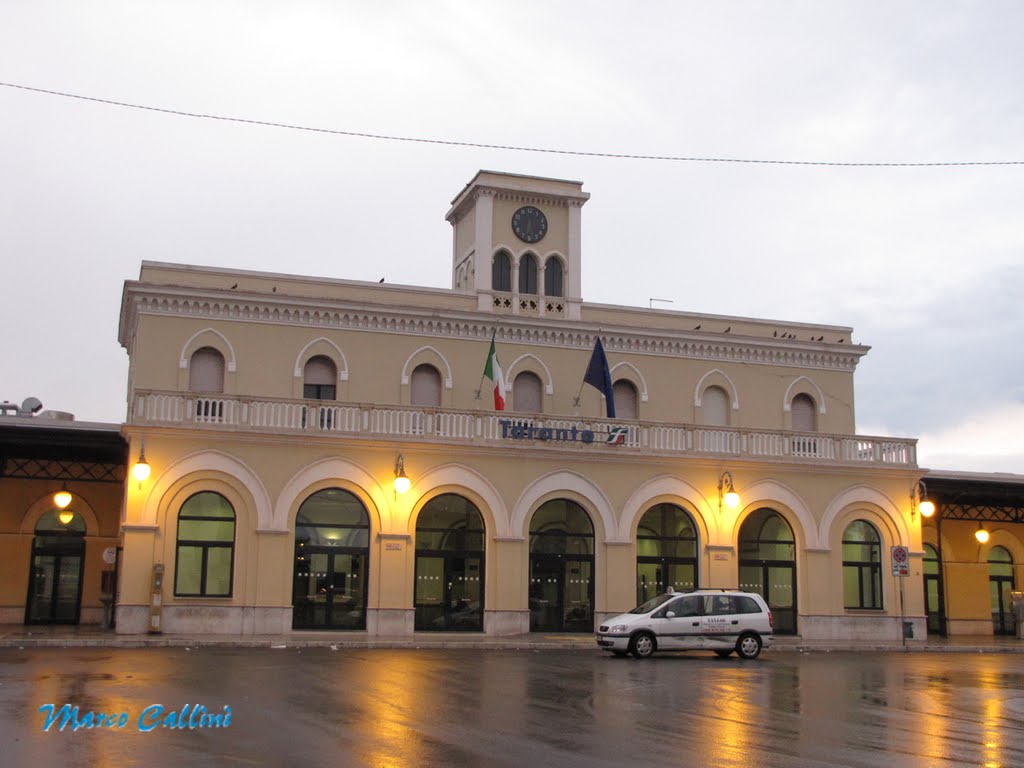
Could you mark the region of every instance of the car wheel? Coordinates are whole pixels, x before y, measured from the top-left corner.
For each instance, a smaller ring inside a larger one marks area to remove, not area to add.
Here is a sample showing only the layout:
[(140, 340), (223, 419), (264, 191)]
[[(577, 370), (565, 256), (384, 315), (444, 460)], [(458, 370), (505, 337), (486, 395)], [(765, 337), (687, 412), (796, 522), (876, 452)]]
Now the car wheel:
[(638, 659), (644, 659), (650, 657), (656, 649), (656, 642), (654, 636), (647, 632), (640, 632), (632, 637), (630, 643), (630, 652)]
[(757, 658), (762, 648), (762, 644), (761, 639), (756, 635), (752, 634), (748, 634), (740, 637), (737, 643), (736, 650), (737, 654), (742, 658), (747, 659), (753, 659)]
[(727, 658), (733, 653), (732, 649), (726, 650), (716, 650), (715, 652), (719, 657), (723, 658)]

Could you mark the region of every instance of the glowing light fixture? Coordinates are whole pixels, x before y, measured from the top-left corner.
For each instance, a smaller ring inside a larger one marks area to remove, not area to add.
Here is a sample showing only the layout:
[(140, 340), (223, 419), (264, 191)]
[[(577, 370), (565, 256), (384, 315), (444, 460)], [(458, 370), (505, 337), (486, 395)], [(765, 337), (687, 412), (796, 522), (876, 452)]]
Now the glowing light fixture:
[(144, 450), (144, 442), (140, 450), (140, 454), (138, 460), (132, 469), (132, 475), (140, 485), (151, 475), (151, 468), (146, 460)]
[(68, 509), (63, 509), (58, 513), (58, 518), (61, 524), (68, 525), (73, 519), (75, 514), (72, 510)]
[(989, 540), (990, 536), (989, 532), (985, 529), (980, 522), (978, 528), (975, 532), (975, 537), (979, 543), (984, 544)]
[(719, 502), (719, 506), (720, 512), (723, 502), (729, 509), (734, 509), (739, 505), (740, 501), (739, 495), (735, 490), (731, 473), (725, 470), (720, 477), (718, 482)]
[(55, 506), (62, 510), (67, 508), (70, 504), (72, 500), (72, 495), (68, 489), (66, 483), (64, 483), (61, 489), (54, 494), (53, 499)]
[(924, 481), (919, 480), (912, 489), (911, 496), (911, 513), (913, 517), (915, 511), (920, 513), (922, 517), (929, 518), (935, 514), (936, 508), (934, 502), (930, 501), (927, 496), (927, 490)]
[(400, 453), (397, 458), (394, 472), (395, 474), (394, 487), (396, 494), (404, 494), (409, 490), (411, 483), (405, 472), (403, 455)]

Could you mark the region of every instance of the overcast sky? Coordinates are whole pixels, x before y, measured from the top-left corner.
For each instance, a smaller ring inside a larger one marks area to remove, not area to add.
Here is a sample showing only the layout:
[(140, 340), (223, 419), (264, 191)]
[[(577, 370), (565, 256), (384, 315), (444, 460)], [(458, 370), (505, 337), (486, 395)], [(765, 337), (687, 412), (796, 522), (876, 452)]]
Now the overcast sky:
[[(854, 341), (873, 347), (856, 372), (858, 433), (920, 438), (920, 464), (941, 469), (1024, 472), (1024, 309), (1024, 165), (888, 168), (632, 160), (393, 142), (177, 116), (0, 87), (0, 319), (3, 331), (0, 400), (38, 396), (47, 408), (74, 412), (80, 421), (123, 421), (128, 357), (116, 339), (122, 281), (136, 278), (143, 259), (450, 288), (451, 230), (443, 217), (451, 200), (479, 168), (580, 180), (592, 197), (583, 212), (583, 294), (586, 301), (648, 307), (651, 297), (673, 301), (658, 308), (854, 326)], [(1024, 3), (1014, 0), (975, 2), (528, 2), (64, 2), (0, 0), (0, 82), (167, 109), (374, 134), (605, 153), (857, 163), (1024, 162)]]

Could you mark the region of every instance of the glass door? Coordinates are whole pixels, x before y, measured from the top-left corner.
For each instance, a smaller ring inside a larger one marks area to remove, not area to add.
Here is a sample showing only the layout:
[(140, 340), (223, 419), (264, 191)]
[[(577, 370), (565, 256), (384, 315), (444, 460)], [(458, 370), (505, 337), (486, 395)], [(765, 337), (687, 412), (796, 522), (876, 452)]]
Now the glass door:
[(365, 557), (359, 554), (304, 547), (297, 555), (295, 564), (293, 606), (293, 627), (297, 629), (360, 629), (364, 627), (365, 595)]
[(415, 630), (478, 631), (483, 629), (482, 604), (482, 558), (474, 557), (421, 555), (417, 557), (416, 578)]
[(772, 612), (774, 624), (774, 633), (779, 634), (796, 634), (796, 596), (795, 565), (789, 564), (740, 565), (740, 590), (759, 593), (765, 600)]
[(77, 624), (79, 619), (83, 560), (81, 554), (36, 552), (33, 557), (32, 575), (28, 603), (26, 607), (26, 623)]
[(1014, 635), (1014, 621), (1011, 611), (1010, 593), (1014, 587), (1012, 577), (996, 576), (990, 576), (990, 603), (994, 635)]
[(530, 610), (530, 631), (562, 632), (563, 597), (563, 565), (560, 556), (542, 556), (534, 555), (531, 559), (530, 588), (529, 604)]
[(593, 563), (589, 560), (566, 560), (563, 575), (562, 632), (592, 632), (594, 628), (592, 598), (592, 577)]
[(924, 579), (924, 585), (926, 605), (927, 625), (927, 631), (929, 635), (943, 635), (942, 616), (942, 609), (939, 575), (925, 574)]

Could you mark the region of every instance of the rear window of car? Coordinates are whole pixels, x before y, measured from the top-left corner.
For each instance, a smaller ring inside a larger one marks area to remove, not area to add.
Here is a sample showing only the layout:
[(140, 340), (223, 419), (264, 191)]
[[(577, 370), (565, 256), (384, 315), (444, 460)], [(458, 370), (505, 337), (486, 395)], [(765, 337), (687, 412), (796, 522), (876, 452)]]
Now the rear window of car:
[(761, 607), (753, 598), (744, 596), (735, 596), (731, 599), (734, 601), (735, 608), (734, 613), (741, 614), (762, 613)]

